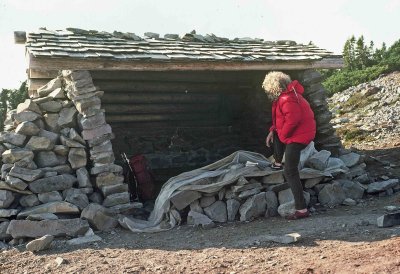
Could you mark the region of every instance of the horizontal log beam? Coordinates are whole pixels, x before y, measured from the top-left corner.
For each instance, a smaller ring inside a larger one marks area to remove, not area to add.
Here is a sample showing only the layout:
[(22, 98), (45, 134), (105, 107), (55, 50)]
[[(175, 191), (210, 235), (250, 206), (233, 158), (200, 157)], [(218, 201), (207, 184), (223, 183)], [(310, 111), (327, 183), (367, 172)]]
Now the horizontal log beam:
[(186, 62), (157, 62), (113, 60), (107, 59), (61, 58), (52, 58), (34, 57), (30, 53), (28, 69), (36, 69), (45, 68), (48, 70), (70, 69), (75, 70), (119, 70), (142, 71), (231, 71), (259, 70), (263, 71), (274, 70), (293, 70), (316, 69), (327, 69), (342, 68), (344, 65), (342, 58), (326, 58), (316, 61), (259, 61), (261, 62), (249, 61), (208, 61)]
[(197, 121), (216, 121), (220, 119), (216, 113), (209, 113), (207, 114), (143, 114), (139, 115), (123, 114), (106, 114), (106, 119), (108, 123), (123, 122), (165, 122), (186, 121), (190, 121), (192, 125), (197, 123)]
[(177, 113), (214, 113), (218, 110), (218, 106), (215, 104), (160, 104), (140, 104), (142, 105), (134, 104), (103, 104), (107, 116), (114, 114), (146, 114)]
[(220, 94), (207, 94), (207, 97), (203, 94), (185, 93), (129, 93), (109, 92), (105, 92), (102, 98), (102, 103), (105, 104), (131, 103), (137, 103), (135, 104), (145, 103), (149, 104), (178, 103), (204, 103), (202, 104), (210, 103), (214, 103), (220, 101)]

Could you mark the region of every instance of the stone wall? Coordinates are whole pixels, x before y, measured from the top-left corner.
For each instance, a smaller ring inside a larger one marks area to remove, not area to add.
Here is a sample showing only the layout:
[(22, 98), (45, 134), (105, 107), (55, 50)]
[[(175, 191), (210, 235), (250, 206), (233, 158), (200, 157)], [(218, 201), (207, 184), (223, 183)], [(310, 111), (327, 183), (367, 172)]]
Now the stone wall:
[[(52, 222), (51, 227), (62, 225), (59, 217), (71, 219), (71, 223), (76, 222), (77, 226), (89, 227), (87, 220), (94, 229), (111, 228), (103, 225), (109, 220), (112, 227), (117, 225), (117, 214), (142, 205), (131, 202), (127, 184), (125, 184), (121, 166), (114, 164), (115, 159), (111, 143), (113, 136), (111, 128), (106, 122), (100, 99), (103, 93), (94, 87), (89, 71), (63, 71), (59, 76), (37, 90), (35, 96), (18, 105), (17, 109), (9, 112), (5, 124), (5, 131), (0, 133), (0, 147), (2, 155), (0, 190), (0, 226), (9, 228), (0, 236), (0, 240), (31, 235), (29, 231), (23, 230), (25, 219), (29, 219), (29, 225), (40, 227), (40, 221)], [(105, 216), (100, 224), (93, 221), (97, 213)], [(83, 220), (73, 221), (79, 218)]]

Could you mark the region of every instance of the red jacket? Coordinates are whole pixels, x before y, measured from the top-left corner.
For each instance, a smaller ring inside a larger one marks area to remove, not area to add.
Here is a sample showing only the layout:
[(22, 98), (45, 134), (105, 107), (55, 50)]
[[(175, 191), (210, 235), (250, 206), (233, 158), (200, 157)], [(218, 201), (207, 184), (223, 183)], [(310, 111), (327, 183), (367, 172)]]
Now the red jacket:
[(273, 124), (269, 131), (276, 130), (276, 131), (281, 142), (285, 144), (295, 143), (308, 144), (314, 139), (316, 132), (316, 123), (314, 118), (314, 114), (308, 102), (302, 95), (304, 92), (303, 86), (296, 80), (290, 83), (285, 91), (281, 93), (277, 100), (274, 101), (272, 107), (272, 118)]

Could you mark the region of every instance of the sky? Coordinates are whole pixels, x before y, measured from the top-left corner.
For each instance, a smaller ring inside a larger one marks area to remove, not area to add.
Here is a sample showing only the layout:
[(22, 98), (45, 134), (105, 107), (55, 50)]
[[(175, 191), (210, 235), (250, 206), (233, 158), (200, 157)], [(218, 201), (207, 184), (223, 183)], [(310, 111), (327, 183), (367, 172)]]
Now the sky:
[(352, 35), (359, 36), (364, 35), (366, 41), (372, 41), (379, 46), (384, 42), (389, 46), (400, 38), (400, 0), (337, 0), (333, 1), (313, 0), (200, 0), (105, 0), (0, 0), (0, 88), (18, 88), (21, 82), (26, 80), (26, 63), (24, 46), (14, 44), (13, 32), (36, 30), (41, 27), (49, 29), (63, 29), (70, 27), (112, 32), (116, 30), (124, 32), (133, 32), (140, 36), (145, 32), (155, 32), (161, 35), (168, 33), (184, 34), (193, 30), (202, 35), (213, 33), (218, 36), (227, 38), (244, 37), (261, 38), (265, 40), (293, 40), (299, 43), (307, 43), (311, 41), (318, 46), (336, 53), (341, 53), (345, 41)]

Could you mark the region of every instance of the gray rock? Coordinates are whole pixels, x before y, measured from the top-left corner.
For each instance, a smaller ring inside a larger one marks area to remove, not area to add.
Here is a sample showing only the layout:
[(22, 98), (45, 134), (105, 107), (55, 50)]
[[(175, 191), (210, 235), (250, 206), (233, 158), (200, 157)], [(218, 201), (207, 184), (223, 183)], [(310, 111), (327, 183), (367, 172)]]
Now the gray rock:
[(399, 183), (399, 179), (391, 179), (384, 181), (376, 182), (369, 184), (367, 189), (367, 193), (376, 193), (384, 191), (391, 188), (396, 187)]
[(90, 159), (97, 164), (110, 164), (114, 163), (115, 159), (115, 157), (113, 153), (107, 152), (104, 152), (100, 153), (91, 153)]
[(266, 199), (265, 193), (263, 192), (258, 194), (257, 194), (247, 199), (242, 205), (239, 210), (240, 216), (240, 221), (249, 221), (259, 216), (263, 216), (265, 213), (267, 204)]
[(301, 235), (297, 233), (292, 233), (290, 234), (286, 234), (282, 236), (276, 236), (266, 235), (262, 236), (262, 239), (267, 241), (271, 241), (279, 243), (286, 244), (297, 242), (301, 237)]
[(380, 227), (389, 227), (393, 226), (400, 225), (400, 212), (396, 212), (398, 213), (392, 213), (383, 215), (377, 218), (377, 226)]
[(124, 182), (124, 177), (119, 175), (115, 175), (114, 173), (105, 172), (100, 174), (96, 177), (96, 186), (99, 188), (106, 186), (112, 185), (121, 184)]
[(26, 157), (14, 163), (13, 167), (19, 167), (28, 169), (33, 170), (38, 168), (36, 164), (31, 157)]
[(227, 209), (227, 220), (230, 221), (234, 221), (238, 211), (240, 207), (240, 202), (234, 199), (230, 199), (226, 201)]
[(69, 202), (75, 205), (81, 210), (82, 210), (88, 206), (89, 204), (89, 200), (86, 194), (82, 193), (78, 193), (74, 192), (76, 193), (72, 193), (66, 196), (65, 201), (68, 202)]
[(28, 218), (25, 219), (33, 221), (52, 220), (56, 220), (59, 219), (58, 216), (52, 213), (42, 213), (38, 214), (32, 214), (26, 217)]
[(86, 147), (82, 144), (76, 141), (70, 139), (64, 136), (61, 136), (60, 139), (62, 144), (70, 148), (84, 148)]
[(9, 225), (7, 231), (14, 238), (23, 238), (27, 237), (32, 238), (41, 237), (46, 235), (59, 236), (70, 236), (74, 237), (79, 235), (83, 235), (89, 228), (89, 223), (85, 220), (78, 218), (73, 219), (46, 220), (40, 221), (18, 220), (12, 220)]
[(40, 204), (40, 202), (36, 194), (30, 194), (32, 195), (27, 195), (20, 198), (19, 202), (21, 206), (26, 208), (33, 207)]
[(92, 236), (85, 236), (72, 239), (71, 239), (66, 242), (68, 246), (69, 245), (73, 245), (71, 246), (86, 244), (94, 242), (100, 241), (103, 239), (99, 236), (95, 235), (90, 235)]
[(352, 167), (359, 163), (360, 159), (361, 156), (359, 154), (351, 152), (352, 153), (345, 154), (340, 156), (339, 159), (340, 159), (344, 162), (347, 167)]
[(75, 107), (70, 107), (72, 108), (63, 108), (60, 112), (59, 114), (60, 116), (57, 123), (62, 128), (68, 127), (71, 128), (76, 126), (76, 117), (77, 111)]
[(125, 192), (126, 193), (118, 193), (112, 194), (106, 197), (103, 202), (102, 205), (106, 207), (111, 207), (120, 204), (124, 204), (129, 203), (130, 200), (129, 193)]
[(347, 173), (346, 171), (346, 177), (349, 179), (363, 175), (366, 173), (365, 168), (366, 168), (366, 164), (365, 163), (361, 163), (361, 164), (351, 167)]
[[(68, 165), (58, 165), (60, 166), (50, 167), (45, 167), (40, 169), (44, 172), (57, 172), (59, 174), (68, 174), (72, 173), (72, 170), (70, 166)], [(57, 160), (58, 162), (58, 157)]]
[(21, 211), (18, 209), (0, 209), (0, 218), (8, 218), (14, 216), (15, 216)]
[(92, 193), (89, 197), (89, 201), (93, 203), (100, 204), (102, 204), (103, 200), (103, 198), (101, 194), (97, 192)]
[(102, 231), (106, 231), (110, 230), (114, 228), (118, 225), (118, 221), (109, 210), (102, 206), (98, 204), (93, 203), (91, 204), (90, 204), (82, 211), (81, 218), (86, 219), (94, 229)]
[(22, 122), (17, 126), (16, 130), (15, 130), (17, 134), (19, 134), (31, 136), (39, 134), (40, 130), (40, 128), (35, 124), (31, 122)]
[(246, 199), (251, 196), (255, 195), (261, 192), (260, 188), (253, 188), (255, 189), (250, 189), (242, 192), (237, 196), (241, 199)]
[[(5, 221), (0, 223), (0, 240), (2, 240), (2, 241), (11, 239), (11, 235), (7, 233), (7, 229), (9, 225), (10, 222), (9, 221)], [(1, 250), (1, 245), (0, 248)]]
[(294, 200), (287, 203), (279, 205), (278, 210), (278, 214), (283, 217), (286, 217), (294, 213), (296, 209), (295, 208)]
[(346, 196), (339, 182), (335, 182), (331, 184), (328, 184), (319, 192), (318, 197), (319, 202), (323, 205), (331, 206), (340, 205), (345, 200)]
[(66, 97), (63, 89), (60, 87), (61, 88), (57, 88), (52, 91), (48, 96), (53, 99), (66, 99)]
[(55, 113), (59, 112), (62, 108), (62, 104), (56, 101), (49, 101), (47, 102), (42, 103), (39, 105), (41, 110), (45, 112), (51, 112)]
[(57, 176), (39, 179), (29, 184), (29, 189), (34, 193), (43, 193), (53, 191), (60, 191), (71, 188), (76, 181), (77, 183), (77, 179), (75, 176), (68, 174), (63, 174)]
[(266, 217), (273, 217), (278, 215), (278, 208), (279, 204), (277, 196), (274, 191), (268, 191), (265, 193), (266, 197), (267, 208), (266, 211)]
[(200, 204), (200, 205), (202, 208), (207, 207), (214, 203), (216, 200), (215, 195), (211, 196), (204, 196), (199, 200)]
[(191, 224), (195, 226), (201, 226), (204, 228), (210, 228), (215, 227), (215, 223), (208, 217), (205, 215), (191, 210), (188, 214), (188, 224)]
[(54, 167), (58, 165), (59, 165), (59, 160), (56, 155), (53, 151), (41, 151), (36, 154), (35, 161), (37, 165), (39, 168), (50, 167)]
[(74, 141), (78, 142), (84, 145), (86, 145), (84, 140), (83, 139), (77, 132), (74, 128), (71, 128), (69, 132), (69, 138)]
[(87, 140), (87, 142), (91, 148), (92, 147), (98, 145), (107, 140), (111, 140), (115, 138), (114, 134), (112, 133), (108, 133), (110, 134), (101, 135), (103, 136), (98, 136), (91, 140)]
[(104, 112), (100, 112), (90, 117), (83, 117), (80, 122), (81, 125), (84, 130), (93, 129), (101, 126), (105, 124), (106, 124), (106, 122)]
[(15, 198), (14, 193), (10, 191), (6, 190), (0, 190), (0, 209), (3, 208), (8, 208), (14, 200)]
[(196, 200), (191, 203), (190, 204), (190, 210), (193, 211), (203, 214), (203, 210), (199, 203), (199, 200)]
[(16, 146), (21, 146), (24, 144), (26, 137), (25, 135), (20, 134), (12, 132), (1, 132), (0, 135), (0, 142), (3, 143), (9, 143)]
[(221, 222), (219, 223), (227, 222), (227, 209), (226, 204), (222, 201), (216, 201), (216, 202), (209, 206), (203, 209), (205, 214), (212, 220), (215, 222)]
[(12, 164), (3, 164), (1, 167), (1, 173), (2, 175), (1, 177), (4, 181), (6, 177), (11, 169), (14, 165)]
[(25, 182), (18, 178), (14, 177), (8, 175), (6, 178), (6, 183), (12, 187), (15, 188), (19, 190), (25, 190), (27, 188), (28, 184), (25, 183)]
[(87, 157), (86, 152), (84, 148), (72, 148), (69, 150), (68, 159), (68, 160), (73, 170), (74, 169), (78, 169), (86, 166), (87, 162)]
[(329, 157), (331, 156), (331, 152), (330, 152), (326, 150), (322, 150), (314, 154), (307, 160), (306, 165), (314, 169), (323, 171), (324, 170), (326, 169), (328, 162)]
[(49, 139), (45, 137), (32, 136), (28, 142), (25, 147), (30, 150), (35, 151), (52, 150), (54, 146), (54, 143)]
[(114, 164), (107, 164), (105, 165), (101, 165), (95, 166), (91, 169), (90, 173), (93, 175), (96, 175), (102, 173), (108, 172), (121, 173), (123, 170), (121, 166)]
[(18, 114), (25, 111), (30, 111), (35, 112), (39, 114), (43, 114), (42, 113), (40, 109), (37, 104), (30, 99), (26, 99), (23, 103), (20, 103), (17, 107), (17, 114)]
[(56, 155), (63, 156), (68, 156), (69, 151), (69, 147), (62, 145), (55, 145), (55, 146), (53, 150), (53, 151)]
[(51, 202), (61, 201), (64, 199), (58, 191), (49, 191), (51, 192), (47, 192), (38, 194), (38, 200), (44, 204)]
[(183, 209), (189, 205), (194, 201), (200, 198), (201, 196), (201, 194), (199, 192), (195, 191), (178, 191), (172, 195), (170, 199), (170, 200), (178, 210), (182, 210)]
[(73, 100), (76, 108), (79, 112), (80, 113), (86, 113), (84, 112), (88, 109), (100, 109), (101, 107), (101, 101), (99, 97), (95, 96), (94, 96), (87, 98), (82, 98), (82, 95), (80, 99), (79, 97), (79, 100), (76, 100), (76, 96)]
[(45, 85), (41, 87), (37, 90), (37, 93), (39, 97), (43, 97), (47, 96), (54, 91), (61, 88), (62, 84), (61, 82), (61, 78), (57, 78), (53, 79)]
[(265, 185), (272, 185), (284, 183), (283, 171), (277, 171), (279, 172), (275, 172), (267, 176), (264, 176), (262, 179), (262, 183)]
[(341, 185), (344, 192), (347, 198), (350, 198), (355, 200), (362, 199), (362, 198), (364, 194), (365, 190), (358, 182), (354, 182), (347, 180), (337, 180)]
[(111, 126), (108, 124), (103, 124), (105, 125), (96, 128), (90, 129), (86, 129), (82, 131), (82, 136), (84, 140), (91, 140), (97, 137), (102, 135), (111, 134), (112, 132)]
[(79, 208), (74, 205), (67, 202), (61, 201), (57, 202), (53, 202), (45, 204), (42, 204), (34, 207), (28, 208), (22, 211), (18, 214), (18, 218), (21, 218), (26, 217), (33, 214), (50, 213), (59, 214), (79, 214)]
[(49, 131), (42, 129), (41, 129), (38, 136), (41, 137), (45, 137), (51, 140), (52, 143), (54, 144), (58, 143), (60, 136), (59, 134)]
[(15, 121), (19, 122), (17, 123), (28, 122), (32, 122), (42, 117), (41, 116), (41, 115), (35, 112), (31, 111), (23, 111), (23, 112), (15, 114), (14, 117)]
[(91, 153), (100, 153), (104, 152), (111, 153), (113, 152), (112, 145), (111, 141), (110, 140), (106, 140), (106, 141), (98, 145), (92, 147), (91, 149)]
[(262, 186), (260, 182), (259, 184), (258, 182), (256, 183), (250, 183), (243, 185), (236, 186), (232, 186), (231, 189), (234, 192), (242, 192), (248, 190), (256, 189), (261, 189)]
[(307, 179), (305, 180), (304, 187), (309, 189), (314, 187), (314, 186), (318, 184), (324, 180), (324, 177), (315, 177), (317, 178), (313, 178)]
[(59, 118), (60, 118), (59, 114), (55, 113), (48, 113), (43, 116), (45, 121), (46, 129), (52, 132), (59, 132), (60, 130), (60, 126), (58, 123)]
[(118, 193), (128, 192), (128, 185), (126, 184), (117, 184), (115, 185), (104, 186), (100, 188), (100, 189), (104, 197), (106, 197), (113, 194)]
[(223, 188), (218, 192), (218, 200), (223, 200), (224, 196), (225, 197), (226, 190), (227, 189)]
[(358, 182), (362, 184), (370, 184), (371, 182), (371, 180), (367, 173), (364, 174), (359, 176), (358, 176), (353, 179), (353, 181)]
[(83, 167), (78, 169), (77, 168), (76, 173), (79, 187), (92, 187), (92, 183), (91, 185), (89, 174), (86, 168)]
[(345, 205), (350, 206), (354, 206), (358, 203), (356, 201), (350, 198), (346, 198), (343, 202), (342, 204)]
[(39, 238), (31, 241), (26, 245), (26, 249), (29, 251), (33, 252), (45, 250), (50, 248), (52, 241), (53, 243), (54, 237), (55, 236), (50, 235), (46, 235), (44, 236)]
[(43, 171), (42, 171), (39, 169), (34, 170), (26, 168), (18, 167), (19, 166), (14, 166), (10, 171), (9, 175), (14, 177), (19, 178), (25, 181), (31, 182), (43, 177)]

